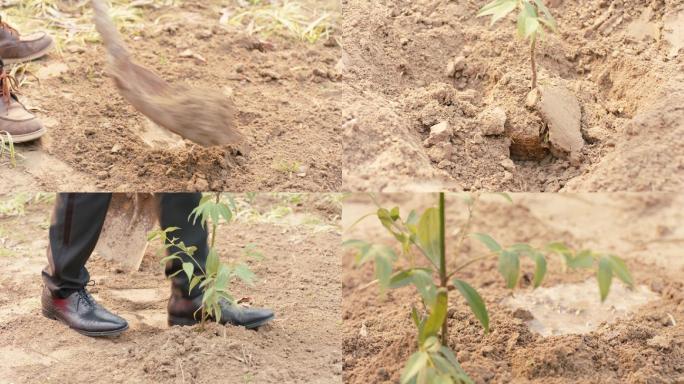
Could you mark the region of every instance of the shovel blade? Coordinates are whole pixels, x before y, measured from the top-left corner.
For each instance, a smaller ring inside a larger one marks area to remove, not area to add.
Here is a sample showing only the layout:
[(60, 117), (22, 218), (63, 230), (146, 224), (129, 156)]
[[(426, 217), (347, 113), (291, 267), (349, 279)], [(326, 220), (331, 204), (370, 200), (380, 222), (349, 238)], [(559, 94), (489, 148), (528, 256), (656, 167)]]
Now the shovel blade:
[(148, 246), (147, 234), (157, 226), (158, 216), (158, 205), (157, 200), (152, 194), (138, 193), (114, 193), (97, 246), (95, 251), (106, 260), (112, 261), (126, 272), (138, 271)]

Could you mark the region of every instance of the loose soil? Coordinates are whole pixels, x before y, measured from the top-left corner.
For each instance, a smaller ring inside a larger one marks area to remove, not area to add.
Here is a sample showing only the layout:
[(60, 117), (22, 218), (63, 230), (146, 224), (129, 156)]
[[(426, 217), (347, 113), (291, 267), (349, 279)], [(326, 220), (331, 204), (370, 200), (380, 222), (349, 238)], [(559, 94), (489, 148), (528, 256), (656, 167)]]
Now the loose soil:
[[(514, 15), (490, 27), (488, 19), (474, 17), (484, 1), (421, 0), (417, 1), (375, 1), (351, 0), (343, 2), (344, 72), (355, 91), (345, 112), (344, 141), (344, 182), (348, 190), (393, 191), (430, 190), (567, 191), (679, 191), (684, 185), (684, 150), (680, 142), (684, 132), (684, 30), (684, 4), (679, 0), (639, 0), (635, 1), (575, 0), (547, 1), (560, 26), (560, 34), (546, 35), (537, 47), (537, 57), (541, 95), (526, 106), (531, 80), (529, 46), (516, 37)], [(430, 137), (432, 126), (446, 122), (449, 131), (435, 140)]]
[[(24, 190), (119, 191), (141, 192), (202, 190), (261, 191), (334, 191), (341, 187), (341, 144), (338, 139), (343, 121), (339, 95), (346, 89), (334, 67), (342, 54), (335, 35), (311, 45), (283, 32), (264, 37), (248, 35), (244, 26), (225, 26), (220, 24), (221, 10), (227, 6), (221, 2), (181, 1), (178, 6), (144, 9), (144, 29), (133, 36), (129, 33), (125, 39), (137, 63), (157, 72), (170, 83), (217, 89), (233, 99), (236, 105), (238, 130), (247, 138), (241, 147), (200, 147), (163, 131), (133, 109), (118, 93), (112, 81), (105, 75), (106, 55), (101, 44), (92, 44), (60, 54), (54, 53), (36, 63), (35, 74), (40, 81), (23, 87), (21, 100), (36, 111), (50, 131), (39, 144), (18, 145), (19, 153), (38, 151), (52, 160), (35, 163), (30, 155), (15, 171), (2, 166), (0, 176)], [(336, 3), (332, 1), (317, 7), (332, 6), (335, 12)], [(60, 172), (66, 166), (72, 173)], [(227, 11), (236, 12), (230, 4)]]
[[(456, 353), (467, 373), (478, 383), (679, 383), (684, 381), (684, 262), (681, 248), (684, 238), (682, 205), (684, 196), (667, 194), (586, 194), (548, 195), (513, 194), (513, 206), (497, 196), (486, 196), (477, 210), (472, 231), (489, 233), (502, 244), (525, 242), (540, 246), (553, 241), (564, 241), (574, 247), (614, 253), (625, 258), (638, 286), (637, 295), (648, 295), (649, 299), (628, 310), (622, 303), (630, 298), (619, 294), (625, 290), (618, 286), (611, 291), (613, 296), (603, 307), (603, 311), (613, 311), (621, 316), (594, 325), (593, 330), (544, 337), (528, 325), (531, 315), (530, 311), (514, 310), (510, 303), (515, 296), (519, 305), (527, 297), (545, 295), (557, 304), (562, 295), (552, 293), (564, 283), (576, 288), (592, 282), (590, 272), (562, 273), (560, 259), (551, 257), (543, 291), (532, 291), (531, 282), (534, 264), (523, 262), (523, 276), (515, 294), (505, 288), (495, 260), (476, 263), (460, 276), (480, 292), (490, 312), (491, 332), (486, 335), (462, 298), (456, 294), (450, 295), (449, 326), (449, 345)], [(380, 296), (376, 285), (367, 286), (373, 279), (373, 267), (353, 268), (353, 253), (345, 252), (343, 258), (343, 334), (344, 378), (347, 383), (398, 383), (403, 364), (416, 347), (415, 328), (409, 315), (411, 305), (419, 305), (414, 288), (408, 287), (388, 292), (385, 299)], [(465, 205), (459, 196), (447, 195), (447, 252), (453, 252), (458, 234), (456, 229), (466, 218)], [(436, 195), (410, 195), (388, 194), (379, 197), (384, 206), (399, 205), (404, 212), (436, 204)], [(394, 244), (377, 221), (371, 219), (350, 231), (344, 238), (357, 238)], [(344, 205), (343, 228), (375, 207), (359, 194)], [(556, 321), (572, 332), (573, 322), (585, 315), (559, 306)], [(481, 244), (469, 240), (465, 252), (471, 257), (483, 254), (485, 250)], [(593, 289), (575, 300), (599, 301), (597, 290)], [(448, 261), (451, 266), (461, 263), (453, 258)], [(570, 309), (576, 303), (562, 302)], [(557, 321), (564, 316), (567, 321)]]
[(265, 260), (249, 262), (258, 279), (254, 288), (235, 283), (233, 290), (237, 297), (250, 297), (252, 305), (273, 308), (277, 317), (270, 325), (254, 331), (232, 326), (209, 325), (203, 332), (196, 327), (167, 327), (166, 322), (166, 305), (170, 289), (153, 250), (147, 254), (139, 271), (129, 274), (95, 254), (87, 265), (96, 284), (92, 289), (101, 304), (128, 320), (131, 328), (118, 338), (91, 338), (80, 335), (55, 321), (44, 318), (40, 313), (41, 270), (46, 264), (47, 229), (50, 205), (31, 205), (24, 216), (0, 218), (0, 356), (0, 383), (331, 383), (342, 382), (340, 341), (340, 297), (339, 221), (340, 209), (328, 204), (322, 195), (294, 208), (292, 216), (307, 215), (308, 223), (290, 223), (284, 219), (274, 223), (241, 223), (220, 226), (218, 244), (224, 258), (239, 257), (247, 244), (256, 243)]

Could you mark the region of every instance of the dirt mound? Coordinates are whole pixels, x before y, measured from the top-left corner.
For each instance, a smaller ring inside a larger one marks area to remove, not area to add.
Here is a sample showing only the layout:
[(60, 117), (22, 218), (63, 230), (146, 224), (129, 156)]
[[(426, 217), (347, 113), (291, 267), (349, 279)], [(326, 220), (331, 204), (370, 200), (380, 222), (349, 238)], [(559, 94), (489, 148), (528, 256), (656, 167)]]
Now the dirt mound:
[[(413, 177), (417, 184), (443, 173), (449, 174), (446, 184), (450, 188), (527, 191), (594, 190), (678, 190), (684, 183), (682, 172), (684, 153), (676, 144), (683, 133), (684, 118), (678, 105), (684, 85), (683, 66), (677, 23), (684, 11), (678, 1), (605, 2), (603, 0), (557, 2), (552, 11), (559, 21), (560, 35), (547, 35), (538, 48), (539, 88), (558, 88), (565, 99), (576, 99), (580, 109), (573, 105), (571, 119), (579, 119), (579, 132), (572, 132), (572, 154), (565, 153), (568, 145), (555, 145), (554, 140), (562, 130), (558, 125), (542, 108), (527, 107), (530, 80), (529, 55), (526, 45), (515, 37), (511, 23), (503, 22), (490, 28), (487, 20), (474, 18), (481, 2), (415, 1), (369, 3), (352, 0), (343, 6), (345, 47), (348, 57), (347, 73), (367, 107), (353, 116), (356, 121), (364, 121), (363, 111), (383, 111), (390, 119), (363, 126), (364, 134), (355, 134), (348, 123), (345, 133), (352, 141), (346, 145), (360, 153), (344, 152), (349, 175), (344, 177), (349, 189), (370, 189), (386, 187), (377, 179), (355, 176), (370, 173), (371, 169), (389, 169), (382, 178), (410, 177), (405, 170), (416, 167)], [(455, 130), (446, 144), (454, 148), (433, 150), (429, 145), (422, 146), (431, 125), (446, 122)], [(505, 112), (503, 131), (487, 119), (492, 110)], [(393, 173), (389, 164), (405, 164), (401, 170)], [(431, 165), (426, 168), (424, 158), (429, 156)]]

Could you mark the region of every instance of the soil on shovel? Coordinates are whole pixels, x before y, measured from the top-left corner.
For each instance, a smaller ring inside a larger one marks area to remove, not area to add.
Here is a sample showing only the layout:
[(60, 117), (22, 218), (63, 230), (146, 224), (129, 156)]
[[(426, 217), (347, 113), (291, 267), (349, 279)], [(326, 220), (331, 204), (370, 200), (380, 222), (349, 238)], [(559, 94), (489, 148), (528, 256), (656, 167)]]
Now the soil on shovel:
[(546, 34), (536, 50), (539, 75), (539, 94), (530, 95), (531, 74), (528, 44), (516, 37), (514, 15), (490, 27), (490, 19), (474, 17), (485, 1), (412, 1), (372, 2), (350, 0), (343, 7), (346, 74), (357, 91), (345, 112), (345, 159), (344, 182), (348, 189), (397, 191), (450, 189), (455, 190), (541, 191), (678, 191), (684, 186), (684, 147), (680, 144), (684, 131), (684, 62), (681, 21), (684, 17), (684, 7), (680, 0), (592, 1), (563, 0), (547, 2), (559, 25), (560, 34)]
[(17, 145), (19, 154), (37, 149), (73, 170), (65, 182), (61, 172), (52, 174), (50, 161), (35, 165), (29, 157), (14, 170), (0, 167), (0, 177), (11, 179), (16, 186), (27, 191), (34, 187), (77, 186), (68, 190), (136, 191), (140, 192), (201, 190), (262, 191), (334, 191), (341, 187), (341, 144), (338, 139), (343, 121), (339, 97), (345, 88), (335, 67), (341, 55), (335, 36), (310, 44), (284, 32), (278, 32), (266, 37), (248, 34), (245, 27), (219, 24), (225, 5), (218, 2), (183, 1), (174, 6), (144, 8), (144, 28), (133, 36), (124, 32), (124, 39), (137, 63), (154, 71), (173, 86), (193, 88), (210, 88), (231, 98), (235, 104), (237, 129), (246, 138), (240, 146), (201, 147), (161, 129), (133, 109), (119, 94), (112, 80), (106, 74), (107, 56), (102, 44), (88, 44), (56, 53), (30, 65), (39, 80), (22, 87), (21, 100), (35, 111), (48, 128), (48, 133), (39, 144)]
[[(307, 220), (233, 223), (219, 227), (218, 247), (224, 260), (242, 255), (247, 245), (255, 244), (265, 259), (248, 262), (257, 279), (254, 287), (233, 283), (230, 290), (239, 298), (246, 298), (251, 305), (273, 308), (277, 319), (255, 332), (238, 327), (209, 324), (203, 331), (196, 327), (168, 327), (166, 323), (166, 307), (170, 291), (169, 281), (165, 279), (154, 244), (150, 246), (139, 271), (126, 274), (117, 264), (105, 260), (96, 253), (87, 265), (95, 284), (91, 289), (99, 303), (128, 320), (130, 329), (117, 338), (92, 338), (80, 335), (54, 320), (45, 319), (40, 313), (41, 271), (46, 265), (47, 228), (51, 205), (31, 204), (23, 216), (0, 217), (0, 326), (0, 382), (5, 383), (287, 383), (341, 383), (340, 294), (339, 221), (340, 209), (327, 204), (323, 195), (295, 207), (291, 216), (306, 216)], [(258, 209), (268, 208), (270, 203), (262, 199)]]
[[(482, 296), (489, 310), (491, 331), (487, 336), (462, 297), (457, 294), (450, 295), (449, 318), (449, 343), (467, 373), (477, 383), (679, 383), (684, 381), (684, 261), (681, 254), (684, 196), (664, 194), (598, 194), (537, 195), (513, 194), (513, 205), (496, 196), (486, 196), (476, 213), (472, 231), (489, 233), (502, 244), (526, 242), (536, 246), (563, 240), (573, 247), (613, 253), (625, 259), (635, 278), (636, 290), (629, 291), (615, 280), (607, 302), (601, 305), (595, 279), (590, 272), (564, 272), (559, 258), (550, 258), (546, 279), (539, 290), (532, 290), (534, 263), (523, 260), (520, 286), (514, 291), (507, 290), (497, 269), (496, 260), (475, 263), (458, 277), (470, 283)], [(388, 291), (384, 300), (375, 285), (368, 285), (375, 278), (372, 266), (354, 268), (354, 254), (346, 251), (343, 255), (343, 346), (345, 383), (398, 383), (405, 362), (416, 347), (416, 329), (410, 316), (411, 306), (421, 307), (415, 288), (409, 287)], [(453, 249), (458, 237), (457, 227), (465, 221), (467, 209), (460, 197), (447, 195), (447, 250)], [(423, 209), (436, 204), (436, 196), (391, 194), (378, 196), (383, 206), (400, 206), (405, 214), (411, 209)], [(360, 224), (344, 236), (396, 245), (378, 221), (371, 219)], [(347, 228), (362, 215), (374, 211), (375, 207), (369, 199), (360, 195), (345, 203), (342, 227)], [(471, 239), (465, 248), (469, 257), (483, 255), (487, 248)], [(465, 261), (450, 259), (452, 267)]]

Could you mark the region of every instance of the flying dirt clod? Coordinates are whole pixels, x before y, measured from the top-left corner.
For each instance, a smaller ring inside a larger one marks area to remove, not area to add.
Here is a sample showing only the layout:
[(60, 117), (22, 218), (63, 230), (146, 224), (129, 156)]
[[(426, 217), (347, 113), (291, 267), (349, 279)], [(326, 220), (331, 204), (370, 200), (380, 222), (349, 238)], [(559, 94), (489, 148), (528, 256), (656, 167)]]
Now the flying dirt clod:
[(110, 63), (108, 70), (121, 94), (133, 107), (158, 125), (183, 137), (203, 146), (224, 145), (236, 145), (244, 138), (235, 126), (235, 109), (232, 101), (220, 92), (210, 89), (194, 88), (169, 84), (152, 71), (134, 63), (108, 13), (108, 7), (103, 0), (90, 0), (94, 11), (94, 22), (109, 55)]

